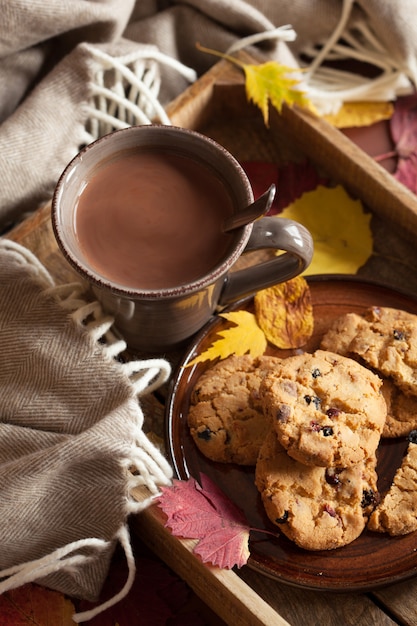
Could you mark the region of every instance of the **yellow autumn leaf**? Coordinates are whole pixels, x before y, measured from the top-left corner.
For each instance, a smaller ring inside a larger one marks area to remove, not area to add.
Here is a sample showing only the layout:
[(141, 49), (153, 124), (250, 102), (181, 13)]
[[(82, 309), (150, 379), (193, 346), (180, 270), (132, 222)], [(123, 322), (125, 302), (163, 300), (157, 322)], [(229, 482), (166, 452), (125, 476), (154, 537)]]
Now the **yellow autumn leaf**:
[(233, 354), (239, 356), (248, 353), (253, 356), (260, 356), (266, 351), (267, 343), (264, 333), (258, 325), (255, 316), (246, 310), (232, 312), (219, 315), (235, 325), (234, 326), (218, 332), (219, 339), (213, 342), (211, 346), (186, 365), (187, 367), (209, 360), (214, 360), (218, 358), (224, 359)]
[(357, 102), (348, 102), (344, 103), (337, 113), (323, 116), (324, 119), (337, 128), (344, 128), (368, 126), (380, 121), (391, 119), (395, 108), (391, 102)]
[(309, 275), (328, 273), (355, 274), (365, 263), (372, 254), (373, 246), (372, 232), (370, 228), (371, 215), (364, 212), (362, 203), (358, 200), (353, 200), (341, 186), (330, 188), (319, 186), (313, 191), (305, 193), (281, 213), (282, 217), (293, 219), (303, 224), (311, 233), (314, 244), (314, 253), (312, 261), (305, 273)]
[(312, 335), (314, 327), (313, 309), (310, 290), (307, 282), (301, 275), (282, 283), (260, 291), (254, 296), (255, 312), (256, 318), (268, 341), (280, 349), (292, 349), (304, 346)]
[(252, 102), (260, 108), (263, 116), (265, 125), (269, 126), (269, 102), (280, 113), (284, 102), (290, 106), (297, 104), (300, 106), (308, 108), (313, 111), (313, 106), (305, 95), (304, 92), (297, 88), (300, 81), (287, 75), (295, 72), (294, 68), (287, 67), (276, 62), (271, 61), (259, 65), (241, 64), (245, 74), (246, 80), (245, 87), (248, 100)]
[(294, 78), (294, 73), (304, 71), (299, 68), (289, 67), (281, 64), (276, 61), (269, 61), (262, 64), (249, 64), (227, 54), (216, 51), (197, 44), (199, 50), (209, 53), (227, 60), (242, 69), (245, 75), (245, 85), (247, 100), (255, 104), (261, 110), (265, 125), (269, 126), (269, 102), (280, 114), (284, 102), (290, 106), (296, 104), (315, 113), (315, 108), (303, 91), (299, 89), (300, 81)]

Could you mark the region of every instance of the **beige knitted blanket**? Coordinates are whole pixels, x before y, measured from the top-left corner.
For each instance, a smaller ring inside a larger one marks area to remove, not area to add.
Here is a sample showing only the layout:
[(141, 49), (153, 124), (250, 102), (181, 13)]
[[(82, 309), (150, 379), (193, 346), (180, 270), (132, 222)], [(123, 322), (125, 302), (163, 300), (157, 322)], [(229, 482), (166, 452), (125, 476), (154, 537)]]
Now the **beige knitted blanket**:
[[(134, 576), (134, 565), (126, 523), (129, 515), (146, 507), (161, 485), (170, 484), (171, 469), (164, 457), (148, 440), (142, 431), (143, 415), (140, 404), (140, 396), (153, 390), (168, 378), (170, 371), (169, 364), (161, 359), (121, 364), (116, 358), (125, 345), (112, 335), (110, 318), (104, 316), (96, 302), (84, 302), (82, 288), (77, 284), (55, 288), (46, 271), (26, 249), (3, 238), (0, 242), (0, 378), (1, 400), (0, 449), (0, 593), (35, 579), (46, 586), (73, 596), (92, 600), (96, 599), (108, 571), (109, 561), (117, 541), (121, 542), (125, 550), (131, 572), (130, 581)], [(138, 485), (146, 485), (150, 497), (140, 504), (132, 499), (131, 490)]]

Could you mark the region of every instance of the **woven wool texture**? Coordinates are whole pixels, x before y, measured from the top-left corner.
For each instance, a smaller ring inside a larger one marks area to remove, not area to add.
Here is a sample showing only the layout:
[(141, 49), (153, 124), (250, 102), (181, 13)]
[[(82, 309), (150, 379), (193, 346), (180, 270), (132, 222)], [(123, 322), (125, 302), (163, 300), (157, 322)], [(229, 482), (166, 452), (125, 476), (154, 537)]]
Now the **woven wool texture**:
[[(95, 537), (106, 542), (102, 548), (86, 547), (93, 559), (76, 568), (56, 572), (39, 580), (44, 585), (71, 595), (93, 600), (97, 597), (106, 575), (118, 532), (128, 518), (131, 480), (129, 461), (137, 453), (141, 413), (133, 385), (120, 364), (105, 354), (103, 348), (89, 332), (73, 321), (57, 299), (46, 287), (33, 267), (3, 242), (0, 247), (0, 339), (2, 350), (0, 362), (0, 387), (2, 391), (0, 434), (0, 569), (4, 570), (48, 555), (72, 542)], [(164, 484), (169, 484), (170, 468), (157, 450), (150, 449), (150, 456), (144, 455), (145, 483), (155, 487), (159, 477)]]
[[(50, 199), (60, 173), (82, 146), (101, 134), (125, 124), (140, 123), (151, 120), (167, 122), (151, 101), (164, 106), (219, 59), (196, 50), (196, 42), (223, 52), (242, 38), (290, 24), (298, 35), (292, 43), (270, 41), (258, 45), (256, 51), (261, 57), (287, 61), (288, 55), (297, 60), (304, 49), (324, 45), (336, 28), (344, 12), (349, 16), (348, 25), (369, 25), (385, 59), (407, 69), (415, 78), (417, 53), (416, 0), (241, 0), (123, 0), (0, 0), (0, 227), (5, 228), (24, 214)], [(110, 91), (114, 94), (107, 121), (97, 126), (97, 120), (107, 116), (101, 110)], [(122, 80), (115, 80), (115, 72), (110, 59), (127, 68)], [(141, 99), (136, 99), (137, 83), (146, 88)], [(130, 102), (137, 111), (129, 118), (125, 114)]]

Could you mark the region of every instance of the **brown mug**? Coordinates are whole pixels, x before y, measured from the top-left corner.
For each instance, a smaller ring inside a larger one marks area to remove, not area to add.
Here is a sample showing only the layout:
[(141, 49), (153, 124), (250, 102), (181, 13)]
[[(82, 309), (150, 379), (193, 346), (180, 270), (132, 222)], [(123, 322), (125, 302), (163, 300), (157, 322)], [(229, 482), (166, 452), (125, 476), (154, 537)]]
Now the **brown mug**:
[[(307, 229), (294, 221), (278, 217), (265, 217), (228, 233), (223, 232), (222, 225), (227, 216), (243, 209), (253, 201), (253, 192), (246, 174), (236, 159), (221, 145), (196, 131), (164, 125), (143, 125), (116, 131), (104, 136), (86, 147), (68, 164), (57, 183), (52, 202), (52, 224), (59, 247), (68, 261), (92, 286), (93, 292), (105, 310), (115, 317), (115, 324), (130, 348), (145, 352), (161, 352), (177, 348), (204, 326), (216, 310), (256, 291), (290, 279), (303, 272), (312, 260), (313, 240)], [(232, 268), (243, 252), (271, 247), (284, 252), (270, 260), (231, 273)]]

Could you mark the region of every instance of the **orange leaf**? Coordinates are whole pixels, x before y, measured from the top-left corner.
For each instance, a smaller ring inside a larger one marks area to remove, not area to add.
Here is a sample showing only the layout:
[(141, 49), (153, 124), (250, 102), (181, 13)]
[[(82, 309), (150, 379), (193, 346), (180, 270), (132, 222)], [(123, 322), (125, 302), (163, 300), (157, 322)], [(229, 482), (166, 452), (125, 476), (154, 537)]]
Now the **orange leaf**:
[(47, 589), (35, 584), (28, 584), (21, 587), (6, 592), (0, 596), (0, 613), (2, 626), (74, 626), (75, 623), (72, 618), (75, 611), (73, 604), (61, 593)]
[(314, 324), (313, 313), (310, 290), (306, 281), (301, 275), (286, 282), (263, 290), (257, 293), (254, 300), (255, 304), (255, 313), (258, 323), (271, 343), (282, 349), (297, 348), (303, 346), (312, 335)]

